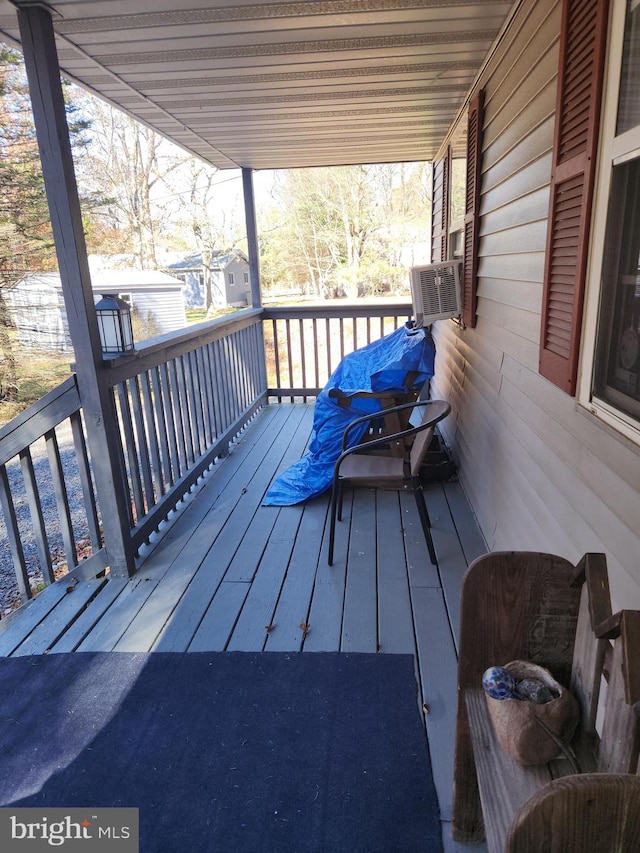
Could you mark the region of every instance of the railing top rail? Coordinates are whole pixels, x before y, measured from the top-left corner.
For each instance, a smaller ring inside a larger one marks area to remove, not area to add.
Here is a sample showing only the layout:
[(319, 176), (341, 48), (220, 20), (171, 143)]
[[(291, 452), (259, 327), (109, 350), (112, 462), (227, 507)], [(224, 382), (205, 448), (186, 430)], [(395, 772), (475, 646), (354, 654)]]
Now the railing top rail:
[(109, 382), (114, 385), (136, 376), (145, 371), (214, 341), (227, 336), (262, 321), (262, 308), (251, 308), (239, 311), (231, 315), (192, 325), (182, 330), (155, 337), (148, 342), (143, 341), (136, 344), (136, 349), (133, 354), (113, 359), (105, 360), (104, 364), (109, 373)]
[(263, 319), (283, 319), (292, 318), (299, 319), (352, 318), (385, 317), (405, 314), (409, 316), (412, 312), (412, 304), (410, 300), (382, 303), (359, 303), (346, 305), (338, 303), (333, 303), (306, 305), (263, 306)]
[(0, 464), (4, 464), (81, 408), (75, 374), (74, 374), (14, 418), (0, 429)]

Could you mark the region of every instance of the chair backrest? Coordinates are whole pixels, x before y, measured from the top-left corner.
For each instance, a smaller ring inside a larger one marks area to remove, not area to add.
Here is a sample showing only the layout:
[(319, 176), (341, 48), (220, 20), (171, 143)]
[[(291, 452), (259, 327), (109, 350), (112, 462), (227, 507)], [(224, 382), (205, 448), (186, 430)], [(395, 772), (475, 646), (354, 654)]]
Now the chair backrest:
[(424, 406), (422, 410), (422, 424), (425, 428), (416, 433), (410, 452), (410, 468), (411, 476), (415, 477), (419, 476), (420, 470), (427, 451), (431, 443), (436, 423), (443, 419), (450, 412), (450, 405), (444, 401), (437, 400), (430, 405)]

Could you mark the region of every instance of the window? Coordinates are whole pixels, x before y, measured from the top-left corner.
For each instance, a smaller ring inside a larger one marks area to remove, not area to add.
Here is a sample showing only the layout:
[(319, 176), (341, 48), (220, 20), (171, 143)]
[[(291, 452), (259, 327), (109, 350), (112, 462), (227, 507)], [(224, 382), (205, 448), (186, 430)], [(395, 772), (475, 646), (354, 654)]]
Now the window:
[(444, 156), (434, 162), (432, 172), (432, 248), (431, 256), (434, 263), (448, 260), (448, 249), (449, 229), (448, 224), (449, 216), (450, 170), (451, 157), (450, 152), (450, 146), (447, 146)]
[(234, 273), (230, 272), (229, 274), (228, 272), (228, 283), (230, 286), (234, 286), (235, 282), (234, 277)]
[(249, 274), (248, 272), (244, 272), (244, 282), (245, 284), (249, 284)]
[(617, 165), (613, 168), (602, 277), (602, 298), (599, 319), (594, 381), (594, 394), (631, 416), (640, 417), (640, 222), (640, 158)]
[(462, 260), (464, 251), (464, 230), (466, 187), (467, 157), (467, 123), (462, 122), (461, 127), (454, 136), (451, 143), (451, 157), (449, 199), (448, 232), (449, 230), (448, 242), (447, 259), (453, 259)]
[(176, 273), (175, 272), (174, 277), (184, 283), (186, 283), (187, 277), (185, 273)]
[(640, 0), (616, 0), (613, 5), (609, 75), (606, 89), (599, 191), (599, 202), (594, 223), (594, 232), (604, 234), (595, 245), (592, 272), (593, 286), (590, 293), (586, 326), (593, 335), (585, 356), (586, 368), (582, 383), (580, 397), (592, 411), (636, 441), (640, 436), (640, 103), (638, 95), (640, 83)]

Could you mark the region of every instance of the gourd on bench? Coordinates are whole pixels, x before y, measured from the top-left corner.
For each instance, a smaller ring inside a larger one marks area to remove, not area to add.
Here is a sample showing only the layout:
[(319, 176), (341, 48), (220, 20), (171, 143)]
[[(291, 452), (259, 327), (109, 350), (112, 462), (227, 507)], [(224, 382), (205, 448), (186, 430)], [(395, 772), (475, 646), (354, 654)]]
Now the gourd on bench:
[[(605, 556), (587, 553), (576, 567), (562, 557), (534, 552), (497, 552), (480, 557), (469, 567), (462, 590), (452, 831), (458, 841), (478, 841), (485, 833), (490, 853), (507, 850), (513, 853), (622, 849), (640, 849), (640, 777), (636, 776), (640, 743), (640, 612), (627, 610), (612, 616)], [(575, 775), (575, 765), (561, 757), (545, 765), (523, 766), (507, 756), (497, 743), (481, 686), (482, 673), (490, 666), (523, 659), (546, 667), (559, 682), (569, 688), (580, 704), (581, 718), (573, 745), (582, 775)], [(607, 680), (606, 701), (599, 703), (601, 682)], [(598, 847), (597, 837), (602, 831), (606, 846)], [(617, 833), (621, 847), (609, 846)]]

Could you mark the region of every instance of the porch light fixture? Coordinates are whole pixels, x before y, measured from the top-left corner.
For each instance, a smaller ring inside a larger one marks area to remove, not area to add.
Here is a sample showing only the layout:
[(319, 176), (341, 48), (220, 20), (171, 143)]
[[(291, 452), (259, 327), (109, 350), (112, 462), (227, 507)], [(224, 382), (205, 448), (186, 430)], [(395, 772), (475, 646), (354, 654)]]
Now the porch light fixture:
[(108, 294), (103, 294), (100, 300), (95, 306), (103, 355), (111, 357), (121, 355), (134, 349), (134, 345), (130, 305), (124, 299)]

